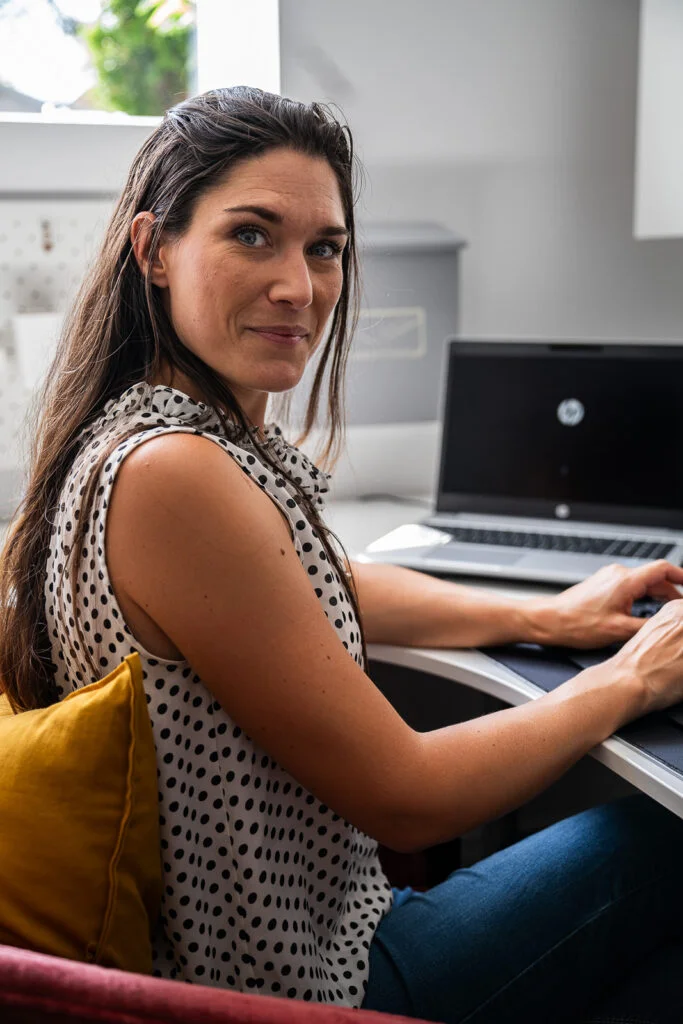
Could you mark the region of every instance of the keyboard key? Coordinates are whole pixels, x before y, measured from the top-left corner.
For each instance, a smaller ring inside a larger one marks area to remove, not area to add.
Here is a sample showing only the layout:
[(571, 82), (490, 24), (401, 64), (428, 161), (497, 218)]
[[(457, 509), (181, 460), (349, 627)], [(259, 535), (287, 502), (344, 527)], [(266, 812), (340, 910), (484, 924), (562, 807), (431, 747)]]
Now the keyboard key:
[(622, 549), (621, 554), (625, 557), (631, 557), (635, 552), (639, 546), (638, 542), (632, 541), (625, 543)]

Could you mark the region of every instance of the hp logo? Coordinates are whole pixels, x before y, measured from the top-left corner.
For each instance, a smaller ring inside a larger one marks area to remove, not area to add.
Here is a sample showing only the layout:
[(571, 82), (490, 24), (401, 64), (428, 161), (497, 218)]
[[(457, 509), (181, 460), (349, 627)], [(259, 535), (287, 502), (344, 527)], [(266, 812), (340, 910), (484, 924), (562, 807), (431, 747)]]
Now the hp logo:
[(562, 401), (557, 408), (557, 415), (558, 419), (563, 425), (572, 427), (577, 425), (584, 419), (585, 411), (583, 404), (577, 399), (571, 398)]

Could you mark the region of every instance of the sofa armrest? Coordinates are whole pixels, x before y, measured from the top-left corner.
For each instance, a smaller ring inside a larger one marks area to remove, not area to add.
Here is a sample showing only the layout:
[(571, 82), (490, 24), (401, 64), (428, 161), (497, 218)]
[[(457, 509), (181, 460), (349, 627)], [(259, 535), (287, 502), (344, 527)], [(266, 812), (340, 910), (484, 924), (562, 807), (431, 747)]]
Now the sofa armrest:
[[(263, 996), (236, 993), (225, 990), (160, 979), (80, 963), (0, 945), (0, 1020), (5, 1024), (201, 1024), (309, 1024), (359, 1024), (358, 1010)], [(364, 1024), (389, 1024), (407, 1019), (361, 1010)]]

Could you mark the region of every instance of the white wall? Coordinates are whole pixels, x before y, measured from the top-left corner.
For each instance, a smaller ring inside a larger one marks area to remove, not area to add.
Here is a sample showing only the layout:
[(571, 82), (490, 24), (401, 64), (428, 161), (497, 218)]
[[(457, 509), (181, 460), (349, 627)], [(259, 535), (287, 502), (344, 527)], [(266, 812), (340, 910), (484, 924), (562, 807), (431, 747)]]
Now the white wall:
[(37, 115), (14, 119), (6, 118), (0, 121), (0, 193), (38, 193), (82, 195), (115, 195), (123, 187), (132, 159), (157, 122), (156, 118), (138, 118), (119, 124), (55, 123), (43, 121)]
[(683, 237), (683, 3), (679, 0), (642, 0), (641, 19), (636, 177), (635, 231), (639, 237)]
[(470, 242), (463, 258), (461, 334), (476, 336), (680, 339), (683, 335), (683, 240), (640, 241), (633, 238), (634, 167), (639, 15), (639, 0), (427, 0), (419, 5), (412, 0), (328, 0), (281, 0), (282, 91), (299, 99), (328, 99), (340, 103), (349, 119), (369, 175), (363, 208), (368, 219), (438, 220)]

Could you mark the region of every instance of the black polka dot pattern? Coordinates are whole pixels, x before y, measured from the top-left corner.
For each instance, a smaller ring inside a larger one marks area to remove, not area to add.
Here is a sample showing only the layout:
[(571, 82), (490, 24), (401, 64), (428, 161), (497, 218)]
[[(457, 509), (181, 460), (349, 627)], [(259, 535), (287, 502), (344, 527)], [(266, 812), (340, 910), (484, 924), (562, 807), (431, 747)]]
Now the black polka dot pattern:
[[(345, 583), (333, 572), (317, 534), (300, 510), (293, 487), (260, 460), (251, 440), (231, 441), (210, 408), (173, 389), (140, 383), (106, 405), (100, 418), (82, 432), (79, 452), (63, 490), (54, 522), (45, 591), (47, 617), (60, 697), (93, 680), (74, 622), (78, 617), (87, 648), (103, 675), (115, 668), (125, 655), (136, 649), (141, 656), (148, 704), (156, 744), (164, 888), (161, 919), (154, 938), (154, 972), (157, 976), (246, 991), (358, 1007), (362, 1004), (368, 973), (368, 951), (377, 925), (391, 905), (391, 889), (380, 867), (375, 843), (304, 789), (229, 718), (187, 662), (159, 659), (140, 647), (124, 620), (108, 576), (104, 552), (107, 507), (116, 473), (126, 455), (144, 441), (168, 431), (198, 433), (219, 444), (283, 511), (291, 524), (292, 542), (330, 622), (349, 654), (362, 665), (360, 637)], [(139, 431), (117, 446), (103, 467), (80, 558), (74, 609), (66, 564), (84, 490), (99, 451), (117, 437), (139, 426)], [(283, 438), (278, 427), (266, 427), (267, 442), (321, 509), (329, 478)]]

